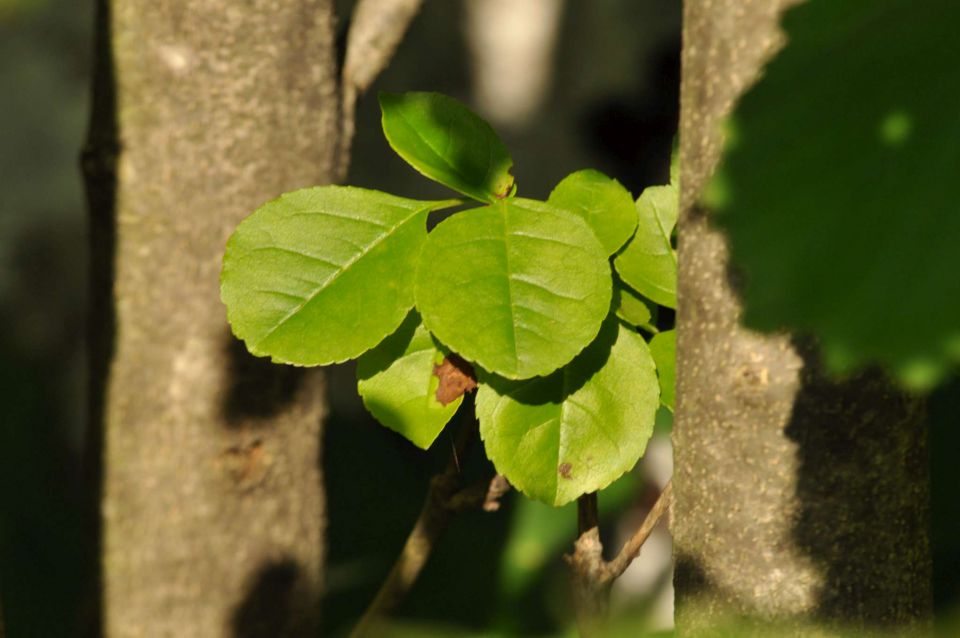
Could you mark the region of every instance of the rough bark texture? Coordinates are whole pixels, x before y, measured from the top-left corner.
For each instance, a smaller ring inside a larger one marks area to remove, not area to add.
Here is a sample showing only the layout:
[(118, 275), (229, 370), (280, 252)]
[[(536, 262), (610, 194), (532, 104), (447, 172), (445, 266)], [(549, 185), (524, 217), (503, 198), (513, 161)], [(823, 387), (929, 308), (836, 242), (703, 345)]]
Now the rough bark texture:
[(94, 283), (93, 413), (103, 417), (103, 630), (107, 636), (302, 636), (316, 634), (323, 553), (324, 502), (319, 461), (323, 401), (320, 375), (251, 358), (230, 333), (219, 297), (219, 270), (224, 243), (235, 225), (258, 205), (288, 190), (330, 181), (335, 173), (339, 102), (336, 86), (333, 10), (331, 0), (115, 0), (101, 3), (101, 54), (90, 141), (84, 157), (91, 203)]
[(894, 390), (879, 373), (869, 372), (842, 383), (826, 380), (818, 369), (814, 347), (798, 338), (756, 335), (739, 326), (740, 308), (723, 235), (710, 225), (707, 212), (697, 206), (697, 198), (718, 161), (722, 144), (718, 124), (782, 42), (777, 27), (779, 12), (791, 2), (764, 0), (691, 0), (685, 5), (681, 100), (681, 219), (679, 228), (678, 401), (675, 430), (675, 502), (672, 520), (676, 557), (677, 624), (681, 634), (690, 634), (737, 614), (758, 619), (793, 619), (802, 624), (836, 622), (857, 627), (910, 624), (928, 616), (931, 607), (930, 564), (926, 524), (928, 491), (923, 404)]

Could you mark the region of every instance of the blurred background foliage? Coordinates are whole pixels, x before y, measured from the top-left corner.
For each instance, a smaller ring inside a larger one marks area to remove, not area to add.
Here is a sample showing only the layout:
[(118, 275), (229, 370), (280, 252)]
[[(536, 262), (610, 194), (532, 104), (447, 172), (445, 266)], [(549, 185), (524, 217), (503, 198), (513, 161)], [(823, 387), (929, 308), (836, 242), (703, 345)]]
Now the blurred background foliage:
[[(90, 591), (96, 551), (84, 521), (84, 377), (83, 344), (87, 262), (85, 209), (77, 160), (84, 133), (88, 96), (92, 3), (88, 0), (0, 0), (0, 406), (0, 593), (8, 636), (73, 636), (92, 613)], [(478, 1), (427, 0), (390, 67), (361, 103), (349, 183), (415, 197), (439, 194), (389, 150), (380, 130), (375, 90), (433, 90), (462, 99), (490, 117), (513, 153), (520, 195), (542, 199), (567, 173), (590, 166), (616, 177), (636, 195), (647, 185), (667, 182), (669, 157), (678, 117), (680, 2), (676, 0), (567, 0), (557, 16), (556, 42), (540, 99), (519, 116), (508, 117), (477, 102), (479, 78), (472, 66), (468, 30), (476, 28)], [(575, 536), (576, 507), (554, 509), (510, 494), (499, 512), (462, 514), (447, 533), (401, 611), (397, 635), (438, 636), (574, 635), (563, 555)], [(330, 369), (325, 465), (329, 510), (325, 635), (343, 635), (368, 602), (398, 552), (420, 508), (429, 477), (444, 466), (452, 441), (445, 433), (426, 454), (372, 421), (361, 408), (350, 365)], [(960, 447), (955, 415), (960, 411), (960, 382), (938, 389), (931, 403), (936, 591), (938, 610), (960, 603), (960, 521), (955, 503), (960, 467), (953, 459)], [(613, 603), (625, 636), (665, 628), (672, 607), (669, 537), (655, 534), (643, 556), (617, 584)], [(658, 431), (646, 460), (602, 495), (603, 533), (614, 550), (643, 515), (670, 470), (669, 413), (661, 411)], [(465, 471), (478, 472), (484, 462), (475, 449)], [(352, 1), (337, 0), (340, 16), (348, 16)]]

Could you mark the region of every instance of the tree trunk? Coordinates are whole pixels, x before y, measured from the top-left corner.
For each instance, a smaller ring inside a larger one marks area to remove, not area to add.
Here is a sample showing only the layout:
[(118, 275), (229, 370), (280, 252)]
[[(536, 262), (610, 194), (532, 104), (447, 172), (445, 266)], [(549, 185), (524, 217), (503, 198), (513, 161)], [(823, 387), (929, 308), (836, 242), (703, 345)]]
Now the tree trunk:
[(219, 296), (220, 261), (226, 239), (238, 222), (262, 203), (288, 190), (331, 181), (335, 172), (339, 109), (335, 62), (332, 0), (255, 0), (239, 3), (222, 0), (101, 0), (93, 118), (84, 160), (92, 218), (93, 297), (91, 407), (94, 419), (92, 451), (104, 443), (103, 471), (93, 471), (102, 488), (102, 629), (107, 636), (305, 636), (317, 633), (323, 554), (324, 502), (319, 461), (323, 403), (321, 374), (256, 360), (231, 336)]
[(931, 611), (930, 562), (926, 522), (929, 491), (923, 403), (892, 388), (875, 370), (841, 383), (822, 376), (813, 345), (788, 335), (762, 336), (739, 326), (740, 306), (727, 261), (726, 241), (697, 201), (721, 154), (719, 123), (782, 42), (776, 25), (784, 2), (731, 0), (689, 1), (685, 5), (681, 100), (681, 219), (679, 227), (678, 398), (675, 431), (675, 502), (672, 519), (676, 558), (677, 626), (681, 634), (691, 634), (737, 615), (755, 619), (791, 619), (802, 625), (830, 621), (857, 627), (909, 625), (927, 618)]

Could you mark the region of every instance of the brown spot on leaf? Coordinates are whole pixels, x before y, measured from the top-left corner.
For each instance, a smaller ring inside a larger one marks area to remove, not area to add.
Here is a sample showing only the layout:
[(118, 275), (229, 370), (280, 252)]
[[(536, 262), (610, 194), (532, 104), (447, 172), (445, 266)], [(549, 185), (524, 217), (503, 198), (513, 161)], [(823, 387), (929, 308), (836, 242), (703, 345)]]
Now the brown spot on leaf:
[(443, 363), (434, 366), (433, 374), (438, 377), (440, 382), (436, 392), (436, 400), (445, 406), (477, 387), (477, 383), (472, 366), (457, 355), (451, 354), (444, 358)]
[(559, 464), (558, 471), (561, 477), (565, 479), (572, 479), (572, 465), (567, 462)]

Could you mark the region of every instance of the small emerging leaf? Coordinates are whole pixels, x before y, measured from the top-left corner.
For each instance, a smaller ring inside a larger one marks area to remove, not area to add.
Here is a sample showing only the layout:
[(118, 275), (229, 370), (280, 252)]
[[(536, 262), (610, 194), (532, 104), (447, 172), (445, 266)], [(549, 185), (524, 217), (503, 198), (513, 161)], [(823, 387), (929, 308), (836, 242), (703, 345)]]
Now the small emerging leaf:
[(359, 358), (357, 364), (358, 390), (365, 406), (380, 423), (405, 437), (420, 448), (428, 449), (462, 402), (462, 395), (443, 405), (437, 398), (440, 381), (434, 369), (443, 363), (444, 355), (427, 330), (423, 327), (417, 314), (412, 311), (399, 329), (375, 348)]
[(274, 361), (302, 365), (323, 365), (352, 359), (375, 345), (398, 327), (413, 305), (413, 282), (417, 257), (426, 238), (426, 214), (449, 203), (410, 200), (375, 191), (341, 186), (325, 186), (294, 191), (264, 205), (241, 223), (227, 243), (221, 276), (221, 293), (234, 334), (257, 356), (270, 355)]
[(629, 240), (637, 226), (637, 213), (632, 196), (619, 182), (597, 171), (588, 169), (573, 173), (562, 180), (550, 194), (548, 203), (572, 212), (583, 218), (595, 233), (609, 255), (614, 254)]
[(649, 346), (657, 368), (661, 391), (661, 402), (673, 412), (675, 405), (676, 365), (676, 330), (670, 330), (655, 335), (651, 340)]
[(670, 239), (678, 215), (678, 190), (676, 185), (647, 187), (636, 202), (638, 226), (632, 239), (614, 261), (615, 268), (624, 282), (646, 297), (661, 305), (676, 309), (676, 292), (677, 260)]
[(612, 278), (606, 253), (585, 223), (573, 214), (540, 202), (516, 198), (501, 201), (487, 207), (462, 212), (443, 221), (430, 233), (420, 260), (415, 289), (417, 307), (427, 328), (444, 344), (468, 360), (502, 376), (515, 379), (547, 374), (567, 363), (594, 339), (610, 307)]
[(659, 394), (653, 359), (643, 338), (615, 320), (607, 321), (597, 340), (567, 366), (547, 377), (520, 381), (509, 381), (482, 374), (476, 402), (476, 409), (487, 454), (499, 472), (526, 495), (554, 506), (562, 505), (586, 493), (602, 489), (633, 467), (644, 451), (653, 429)]
[(489, 124), (455, 99), (437, 93), (413, 92), (398, 94), (382, 92), (379, 96), (384, 133), (391, 147), (406, 161), (423, 175), (477, 200), (491, 202), (509, 195), (514, 184), (514, 178), (509, 172), (512, 162), (509, 152)]

